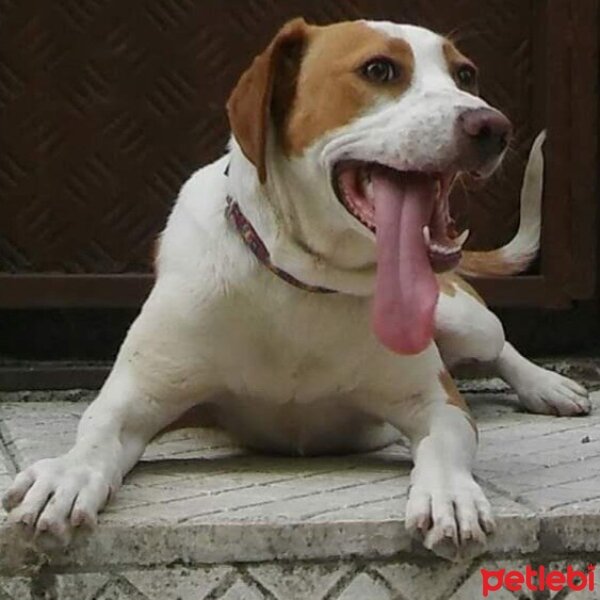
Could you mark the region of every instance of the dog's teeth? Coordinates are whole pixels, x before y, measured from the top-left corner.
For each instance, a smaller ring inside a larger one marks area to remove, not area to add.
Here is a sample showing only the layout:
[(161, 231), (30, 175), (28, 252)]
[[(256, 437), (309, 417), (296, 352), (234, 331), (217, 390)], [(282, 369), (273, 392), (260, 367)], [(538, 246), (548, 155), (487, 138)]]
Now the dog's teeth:
[(451, 247), (442, 245), (436, 242), (432, 242), (430, 246), (430, 251), (435, 254), (447, 256), (450, 256), (456, 253), (458, 249), (455, 247)]
[(430, 230), (428, 226), (424, 226), (423, 229), (423, 235), (425, 243), (427, 247), (431, 246), (431, 241)]
[(359, 172), (359, 179), (363, 192), (367, 197), (371, 199), (373, 195), (370, 173), (364, 169)]
[(470, 234), (470, 230), (466, 228), (456, 239), (455, 237), (454, 243), (458, 246), (462, 248), (462, 247), (466, 242)]

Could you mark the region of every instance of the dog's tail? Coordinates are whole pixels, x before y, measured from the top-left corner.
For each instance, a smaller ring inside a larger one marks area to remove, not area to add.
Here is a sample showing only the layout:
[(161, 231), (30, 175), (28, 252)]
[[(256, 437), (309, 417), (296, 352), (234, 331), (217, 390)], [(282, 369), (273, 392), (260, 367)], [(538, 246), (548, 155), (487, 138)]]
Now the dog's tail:
[(506, 276), (522, 272), (529, 266), (536, 256), (540, 246), (541, 210), (543, 183), (544, 161), (542, 147), (546, 137), (546, 132), (542, 131), (535, 140), (531, 149), (527, 166), (525, 171), (520, 200), (520, 224), (516, 235), (509, 243), (502, 247), (491, 251), (465, 251), (457, 270), (462, 275), (473, 277)]

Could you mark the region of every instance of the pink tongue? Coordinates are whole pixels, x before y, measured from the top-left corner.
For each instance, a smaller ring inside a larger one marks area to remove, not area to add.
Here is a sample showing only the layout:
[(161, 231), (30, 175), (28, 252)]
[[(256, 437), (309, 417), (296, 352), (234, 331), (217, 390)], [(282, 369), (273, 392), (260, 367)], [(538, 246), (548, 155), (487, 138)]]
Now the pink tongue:
[(433, 204), (432, 182), (416, 175), (400, 179), (387, 171), (376, 170), (372, 174), (372, 182), (375, 201), (375, 215), (378, 258), (373, 323), (375, 333), (383, 344), (395, 352), (402, 354), (416, 354), (424, 350), (433, 339), (434, 314), (439, 292), (438, 284), (432, 269), (423, 237), (423, 227), (429, 223)]

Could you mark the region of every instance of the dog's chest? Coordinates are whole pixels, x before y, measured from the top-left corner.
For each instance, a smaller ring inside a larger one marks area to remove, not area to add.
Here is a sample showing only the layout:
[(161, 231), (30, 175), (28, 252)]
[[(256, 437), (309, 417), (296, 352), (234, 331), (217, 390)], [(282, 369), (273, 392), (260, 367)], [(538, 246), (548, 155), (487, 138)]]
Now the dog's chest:
[(228, 330), (226, 343), (221, 344), (220, 358), (227, 366), (228, 387), (235, 393), (244, 396), (253, 396), (279, 403), (293, 402), (304, 403), (325, 397), (330, 398), (345, 396), (359, 389), (364, 382), (368, 367), (367, 362), (377, 350), (375, 341), (369, 327), (368, 302), (355, 299), (346, 302), (339, 298), (324, 297), (282, 288), (278, 281), (276, 291), (270, 295), (268, 289), (246, 296), (244, 300), (232, 299), (233, 306), (224, 307), (223, 319), (227, 313), (227, 323), (220, 324)]

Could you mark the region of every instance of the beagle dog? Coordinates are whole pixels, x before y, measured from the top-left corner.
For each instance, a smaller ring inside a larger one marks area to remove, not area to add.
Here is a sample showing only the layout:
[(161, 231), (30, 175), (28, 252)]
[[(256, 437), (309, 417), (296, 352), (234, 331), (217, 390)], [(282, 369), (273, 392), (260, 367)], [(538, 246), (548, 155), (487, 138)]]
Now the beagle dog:
[(227, 104), (232, 133), (228, 154), (195, 172), (183, 187), (159, 244), (155, 286), (127, 335), (107, 382), (81, 419), (75, 444), (66, 454), (34, 463), (19, 474), (3, 499), (10, 518), (29, 531), (66, 543), (77, 526), (96, 523), (97, 515), (154, 436), (194, 407), (209, 406), (220, 424), (250, 448), (303, 455), (371, 451), (405, 437), (410, 441), (414, 459), (405, 526), (437, 554), (453, 559), (481, 546), (495, 527), (489, 503), (471, 472), (478, 438), (476, 426), (448, 370), (460, 361), (484, 361), (514, 388), (526, 410), (570, 416), (589, 412), (588, 392), (573, 381), (533, 365), (506, 342), (502, 325), (460, 275), (507, 275), (524, 269), (538, 249), (541, 139), (536, 141), (525, 180), (519, 232), (507, 246), (491, 252), (461, 251), (466, 235), (457, 235), (449, 215), (448, 198), (453, 181), (461, 172), (487, 178), (501, 163), (512, 133), (509, 119), (478, 96), (477, 68), (447, 39), (423, 28), (386, 22), (356, 21), (316, 27), (299, 18), (286, 24), (240, 78)]

